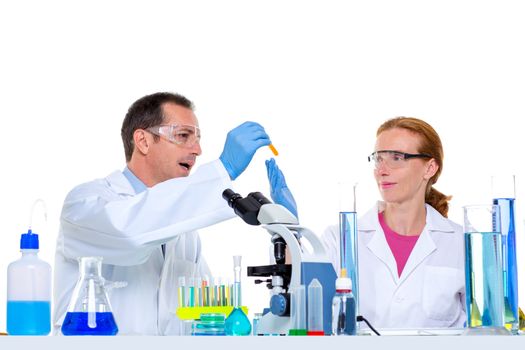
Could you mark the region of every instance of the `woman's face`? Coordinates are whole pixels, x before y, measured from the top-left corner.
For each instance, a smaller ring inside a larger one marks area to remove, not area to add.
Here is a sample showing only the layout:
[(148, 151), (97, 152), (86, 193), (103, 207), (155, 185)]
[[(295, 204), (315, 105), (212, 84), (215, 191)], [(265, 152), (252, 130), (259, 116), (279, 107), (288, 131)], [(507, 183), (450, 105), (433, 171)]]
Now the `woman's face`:
[[(374, 172), (375, 179), (382, 197), (385, 202), (399, 204), (419, 199), (424, 203), (426, 187), (429, 180), (438, 170), (438, 166), (434, 159), (424, 158), (415, 158), (403, 159), (398, 157), (393, 161), (387, 161), (386, 158), (394, 155), (390, 153), (383, 153), (383, 160), (378, 162)], [(416, 134), (403, 128), (395, 128), (382, 132), (377, 138), (375, 148), (375, 152), (388, 150), (411, 154), (419, 154), (420, 137)]]

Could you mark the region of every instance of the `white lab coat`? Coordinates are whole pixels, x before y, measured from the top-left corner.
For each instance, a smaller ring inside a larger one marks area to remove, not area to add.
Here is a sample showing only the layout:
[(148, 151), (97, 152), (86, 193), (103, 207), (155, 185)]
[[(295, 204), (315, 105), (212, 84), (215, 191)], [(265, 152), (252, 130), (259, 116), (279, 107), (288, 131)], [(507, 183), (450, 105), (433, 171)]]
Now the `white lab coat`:
[[(104, 178), (77, 186), (67, 196), (62, 210), (55, 262), (54, 305), (54, 317), (55, 333), (59, 333), (78, 275), (77, 258), (83, 256), (103, 256), (102, 274), (105, 279), (112, 281), (126, 281), (128, 286), (110, 291), (110, 301), (119, 329), (119, 334), (146, 334), (151, 335), (178, 334), (180, 323), (172, 313), (176, 310), (178, 277), (185, 277), (210, 275), (209, 269), (201, 254), (200, 239), (196, 230), (233, 217), (233, 212), (222, 197), (223, 190), (231, 186), (231, 181), (221, 162), (219, 160), (200, 166), (191, 176), (168, 180), (137, 194), (121, 171), (117, 171)], [(160, 246), (166, 242), (165, 258)]]
[[(464, 246), (464, 237), (462, 227), (445, 218), (430, 205), (426, 205), (426, 224), (400, 276), (399, 276), (395, 259), (378, 220), (378, 211), (384, 204), (380, 202), (358, 220), (359, 307), (359, 311), (375, 328), (402, 328), (409, 329), (455, 327), (463, 327), (466, 319), (465, 306)], [(328, 249), (331, 261), (337, 271), (340, 270), (339, 226), (330, 226), (321, 238)]]

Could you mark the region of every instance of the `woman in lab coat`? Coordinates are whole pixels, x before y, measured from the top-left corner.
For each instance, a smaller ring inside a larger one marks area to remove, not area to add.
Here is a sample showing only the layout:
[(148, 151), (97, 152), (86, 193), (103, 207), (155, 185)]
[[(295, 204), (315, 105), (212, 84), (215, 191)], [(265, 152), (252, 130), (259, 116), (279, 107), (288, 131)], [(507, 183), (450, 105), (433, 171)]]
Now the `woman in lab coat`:
[[(462, 227), (447, 218), (449, 198), (432, 187), (437, 181), (443, 168), (443, 149), (439, 136), (430, 125), (420, 119), (401, 117), (386, 121), (377, 131), (375, 150), (369, 158), (374, 168), (374, 176), (383, 201), (379, 202), (358, 220), (359, 309), (360, 313), (376, 328), (408, 328), (413, 329), (451, 327), (463, 327), (466, 319), (465, 308), (464, 246)], [(327, 229), (322, 239), (330, 252), (330, 258), (337, 271), (340, 271), (339, 227), (333, 226)]]

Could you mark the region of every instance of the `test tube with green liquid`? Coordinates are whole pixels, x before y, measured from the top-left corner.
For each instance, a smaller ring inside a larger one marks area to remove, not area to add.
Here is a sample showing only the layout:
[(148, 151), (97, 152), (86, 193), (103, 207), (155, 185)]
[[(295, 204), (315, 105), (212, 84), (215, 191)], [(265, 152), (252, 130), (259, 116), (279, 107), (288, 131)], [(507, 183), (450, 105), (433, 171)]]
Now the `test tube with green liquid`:
[(185, 287), (185, 278), (186, 277), (182, 276), (177, 280), (179, 281), (178, 292), (178, 303), (179, 307), (184, 307), (186, 306)]

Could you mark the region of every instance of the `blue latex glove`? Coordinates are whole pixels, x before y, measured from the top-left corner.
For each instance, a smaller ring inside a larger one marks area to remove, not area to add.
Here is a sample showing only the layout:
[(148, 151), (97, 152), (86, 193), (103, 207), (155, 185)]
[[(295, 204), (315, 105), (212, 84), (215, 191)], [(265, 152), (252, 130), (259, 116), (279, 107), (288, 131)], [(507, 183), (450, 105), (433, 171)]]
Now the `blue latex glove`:
[(270, 145), (270, 140), (264, 129), (260, 124), (253, 122), (246, 122), (231, 130), (228, 134), (223, 151), (219, 159), (220, 159), (226, 169), (232, 180), (234, 180), (244, 171), (251, 161), (255, 153), (260, 147)]
[(290, 190), (287, 186), (286, 181), (284, 175), (277, 165), (273, 158), (270, 160), (266, 160), (267, 175), (270, 183), (270, 192), (272, 200), (276, 203), (284, 206), (293, 214), (298, 218), (297, 207), (295, 200)]

